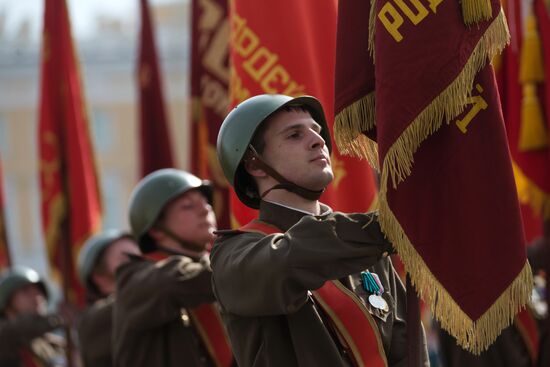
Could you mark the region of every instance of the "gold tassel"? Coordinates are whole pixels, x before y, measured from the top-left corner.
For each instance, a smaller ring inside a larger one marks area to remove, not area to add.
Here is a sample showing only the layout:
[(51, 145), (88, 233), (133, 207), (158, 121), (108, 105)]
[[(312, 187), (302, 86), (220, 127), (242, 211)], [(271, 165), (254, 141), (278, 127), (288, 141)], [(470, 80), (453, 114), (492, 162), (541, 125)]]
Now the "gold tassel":
[(546, 193), (536, 184), (528, 178), (513, 161), (512, 165), (519, 199), (520, 203), (530, 206), (535, 213), (540, 214), (543, 220), (550, 220), (550, 194)]
[(523, 86), (523, 95), (521, 109), (521, 120), (518, 147), (520, 151), (524, 152), (537, 150), (545, 148), (548, 146), (547, 132), (545, 126), (543, 114), (538, 98), (535, 83), (528, 83)]
[(462, 0), (461, 2), (463, 18), (465, 24), (469, 26), (477, 23), (491, 19), (492, 15), (492, 8), (490, 0)]
[(538, 30), (536, 17), (532, 11), (526, 19), (526, 26), (520, 58), (520, 74), (519, 78), (521, 83), (534, 82), (540, 82), (545, 80), (544, 72), (541, 41)]

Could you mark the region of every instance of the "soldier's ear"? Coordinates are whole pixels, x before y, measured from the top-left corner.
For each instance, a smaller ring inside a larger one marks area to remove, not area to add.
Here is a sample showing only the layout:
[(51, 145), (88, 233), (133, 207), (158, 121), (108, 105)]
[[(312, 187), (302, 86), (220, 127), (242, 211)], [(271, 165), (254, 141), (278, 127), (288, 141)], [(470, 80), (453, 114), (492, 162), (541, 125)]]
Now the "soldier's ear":
[(267, 173), (261, 168), (256, 157), (250, 157), (244, 161), (244, 166), (247, 172), (248, 173), (253, 177), (266, 177)]

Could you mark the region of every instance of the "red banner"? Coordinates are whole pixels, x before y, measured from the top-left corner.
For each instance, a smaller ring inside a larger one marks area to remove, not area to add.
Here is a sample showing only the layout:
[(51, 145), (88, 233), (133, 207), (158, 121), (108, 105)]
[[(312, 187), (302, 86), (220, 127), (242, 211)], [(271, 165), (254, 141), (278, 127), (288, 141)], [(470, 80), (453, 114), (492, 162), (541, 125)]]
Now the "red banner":
[[(365, 16), (361, 33), (368, 38), (367, 48), (374, 56), (374, 62), (365, 63), (364, 70), (372, 75), (362, 78), (371, 84), (341, 105), (339, 136), (342, 146), (358, 155), (365, 154), (353, 144), (369, 151), (363, 143), (348, 139), (363, 138), (362, 131), (377, 139), (381, 172), (380, 195), (380, 221), (383, 229), (398, 251), (417, 291), (444, 328), (465, 348), (476, 354), (486, 349), (528, 301), (532, 287), (532, 276), (526, 258), (521, 220), (499, 100), (493, 73), (488, 60), (505, 47), (508, 37), (506, 23), (498, 0), (491, 1), (492, 15), (486, 20), (477, 20), (475, 25), (465, 25), (461, 5), (456, 1), (405, 2), (380, 0), (372, 10), (356, 9)], [(365, 46), (358, 48), (358, 63), (365, 59)]]
[(3, 175), (1, 161), (0, 164), (0, 271), (10, 266), (11, 264), (11, 260), (10, 253), (7, 236), (5, 221), (4, 213), (5, 207), (3, 185)]
[[(280, 93), (293, 96), (308, 94), (316, 97), (322, 102), (329, 126), (332, 130), (334, 111), (334, 77), (336, 42), (337, 1), (327, 1), (309, 0), (297, 1), (287, 0), (267, 3), (250, 0), (236, 0), (231, 11), (231, 56), (232, 64), (230, 88), (231, 92), (231, 104), (235, 105), (249, 97), (264, 93)], [(361, 211), (374, 206), (376, 197), (376, 190), (372, 172), (366, 162), (342, 156), (334, 149), (332, 155), (332, 167), (336, 178), (320, 199), (336, 210), (348, 212)], [(252, 210), (244, 207), (233, 194), (232, 201), (232, 213), (236, 221), (235, 225), (247, 223), (257, 216)], [(280, 25), (284, 19), (284, 27)]]
[(229, 228), (229, 186), (224, 176), (216, 154), (216, 142), (219, 129), (224, 118), (228, 111), (229, 98), (228, 94), (229, 76), (229, 26), (227, 0), (214, 0), (204, 1), (194, 0), (192, 4), (192, 49), (191, 70), (192, 120), (192, 139), (191, 164), (192, 172), (202, 179), (210, 179), (214, 185), (214, 210), (216, 214), (219, 228)]
[(99, 229), (101, 222), (100, 196), (97, 182), (92, 145), (90, 141), (84, 99), (81, 89), (79, 71), (72, 40), (67, 8), (64, 0), (45, 0), (45, 12), (42, 57), (40, 110), (39, 119), (39, 148), (42, 218), (43, 228), (49, 262), (55, 278), (62, 277), (65, 294), (73, 302), (84, 304), (84, 294), (75, 272), (76, 257), (82, 244), (88, 237)]
[(140, 0), (141, 18), (141, 30), (138, 77), (139, 89), (140, 127), (141, 149), (140, 153), (141, 161), (140, 173), (142, 177), (158, 169), (174, 167), (168, 123), (166, 116), (162, 88), (161, 76), (158, 62), (152, 21), (147, 0)]

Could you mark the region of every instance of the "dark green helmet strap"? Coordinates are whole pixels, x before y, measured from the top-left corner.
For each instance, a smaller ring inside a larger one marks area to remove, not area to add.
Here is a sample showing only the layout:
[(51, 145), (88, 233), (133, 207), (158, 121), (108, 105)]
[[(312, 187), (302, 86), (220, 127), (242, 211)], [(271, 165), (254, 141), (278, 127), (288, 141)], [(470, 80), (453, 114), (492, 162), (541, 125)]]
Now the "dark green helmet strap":
[(311, 190), (300, 186), (290, 181), (285, 178), (263, 160), (257, 152), (252, 145), (248, 145), (251, 152), (251, 159), (257, 167), (261, 169), (274, 179), (280, 183), (272, 187), (261, 194), (262, 200), (270, 191), (278, 189), (283, 189), (296, 194), (308, 200), (318, 200), (324, 191), (324, 189), (320, 190)]

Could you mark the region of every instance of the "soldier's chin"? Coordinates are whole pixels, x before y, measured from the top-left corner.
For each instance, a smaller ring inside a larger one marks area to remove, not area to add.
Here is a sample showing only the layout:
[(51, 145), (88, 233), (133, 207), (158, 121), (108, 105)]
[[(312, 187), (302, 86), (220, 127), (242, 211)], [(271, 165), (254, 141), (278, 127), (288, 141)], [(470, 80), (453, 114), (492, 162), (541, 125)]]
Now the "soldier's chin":
[(325, 170), (320, 176), (318, 180), (318, 185), (314, 185), (318, 187), (312, 188), (315, 190), (322, 190), (326, 188), (333, 180), (334, 176), (331, 170)]

